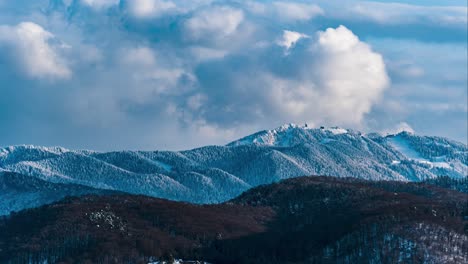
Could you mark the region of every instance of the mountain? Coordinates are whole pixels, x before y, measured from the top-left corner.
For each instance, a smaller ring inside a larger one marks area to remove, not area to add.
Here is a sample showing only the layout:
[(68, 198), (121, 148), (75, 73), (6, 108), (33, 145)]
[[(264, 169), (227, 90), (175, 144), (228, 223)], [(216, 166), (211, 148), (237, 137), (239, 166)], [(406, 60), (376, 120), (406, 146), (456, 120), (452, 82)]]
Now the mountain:
[(145, 263), (176, 258), (205, 261), (218, 264), (229, 263), (449, 263), (468, 263), (468, 194), (419, 183), (365, 181), (360, 179), (325, 177), (301, 177), (255, 188), (228, 202), (214, 205), (197, 205), (132, 195), (89, 196), (67, 199), (53, 204), (23, 211), (0, 219), (0, 263)]
[(28, 208), (38, 207), (44, 204), (48, 204), (62, 199), (68, 196), (79, 196), (92, 194), (99, 195), (106, 195), (115, 194), (118, 192), (92, 188), (81, 185), (53, 183), (36, 178), (6, 171), (0, 171), (0, 215), (7, 215), (14, 211), (19, 211)]
[[(231, 143), (226, 146), (209, 146), (192, 150), (175, 152), (167, 151), (124, 151), (103, 153), (83, 150), (70, 150), (58, 147), (17, 146), (0, 149), (0, 170), (22, 174), (22, 186), (34, 185), (37, 180), (53, 184), (68, 184), (95, 189), (117, 191), (196, 203), (219, 203), (230, 199), (255, 186), (306, 175), (323, 175), (378, 180), (419, 181), (444, 176), (455, 178), (467, 178), (468, 166), (468, 146), (445, 138), (420, 136), (406, 132), (385, 136), (374, 134), (367, 134), (339, 128), (328, 128), (314, 129), (306, 126), (286, 125), (277, 129), (260, 132)], [(21, 207), (2, 204), (2, 212), (21, 209)], [(54, 195), (54, 191), (45, 188), (43, 196)], [(17, 199), (22, 200), (21, 195), (17, 195)]]

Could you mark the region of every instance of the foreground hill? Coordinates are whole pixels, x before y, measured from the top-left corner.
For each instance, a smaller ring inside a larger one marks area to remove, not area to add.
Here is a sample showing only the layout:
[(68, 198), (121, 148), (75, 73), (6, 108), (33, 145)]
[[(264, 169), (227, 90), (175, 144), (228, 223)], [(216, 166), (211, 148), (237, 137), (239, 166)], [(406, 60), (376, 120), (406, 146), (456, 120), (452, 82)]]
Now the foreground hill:
[(342, 179), (330, 177), (302, 177), (255, 188), (228, 202), (217, 205), (195, 205), (140, 196), (122, 195), (70, 198), (57, 203), (16, 213), (0, 221), (0, 263), (7, 263), (140, 263), (175, 258), (202, 260), (215, 263), (468, 263), (468, 194), (419, 183), (385, 182), (370, 182), (354, 179)]
[[(466, 177), (468, 173), (468, 147), (464, 144), (442, 138), (419, 136), (405, 132), (396, 135), (384, 136), (373, 134), (367, 135), (349, 130), (334, 128), (311, 129), (305, 126), (287, 125), (274, 130), (263, 131), (231, 143), (227, 146), (210, 146), (193, 150), (176, 152), (164, 151), (127, 151), (103, 153), (88, 151), (76, 151), (57, 147), (51, 148), (28, 146), (19, 146), (0, 149), (0, 170), (12, 172), (23, 175), (23, 186), (34, 185), (38, 179), (52, 184), (66, 184), (79, 185), (95, 189), (112, 190), (180, 201), (199, 203), (218, 203), (228, 200), (253, 187), (286, 179), (307, 175), (321, 175), (358, 178), (376, 180), (418, 181), (443, 176), (458, 178)], [(48, 189), (44, 189), (43, 197), (56, 197)], [(8, 206), (3, 204), (4, 212), (8, 211)], [(22, 200), (22, 196), (18, 194), (17, 199)], [(18, 210), (16, 206), (9, 210)]]

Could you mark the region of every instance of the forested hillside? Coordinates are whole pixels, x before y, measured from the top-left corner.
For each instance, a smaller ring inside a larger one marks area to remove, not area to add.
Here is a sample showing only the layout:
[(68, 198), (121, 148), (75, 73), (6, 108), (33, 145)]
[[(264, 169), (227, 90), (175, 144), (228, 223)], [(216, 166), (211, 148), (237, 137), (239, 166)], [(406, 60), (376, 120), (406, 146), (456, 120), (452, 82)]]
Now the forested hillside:
[(301, 177), (255, 188), (228, 202), (217, 205), (196, 205), (132, 195), (94, 196), (70, 198), (54, 204), (27, 210), (3, 218), (0, 222), (0, 262), (5, 263), (105, 263), (146, 263), (152, 261), (177, 258), (207, 261), (213, 263), (466, 263), (468, 259), (468, 194), (421, 183), (383, 182), (369, 182), (362, 180), (327, 177)]

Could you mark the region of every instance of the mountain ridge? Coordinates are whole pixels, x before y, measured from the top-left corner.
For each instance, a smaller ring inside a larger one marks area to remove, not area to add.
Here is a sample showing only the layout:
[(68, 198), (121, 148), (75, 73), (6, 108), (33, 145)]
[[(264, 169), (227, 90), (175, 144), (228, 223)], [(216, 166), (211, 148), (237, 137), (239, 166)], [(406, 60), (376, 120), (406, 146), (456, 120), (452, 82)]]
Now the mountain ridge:
[[(255, 186), (272, 183), (285, 179), (308, 175), (321, 175), (358, 178), (376, 180), (419, 181), (444, 176), (455, 178), (467, 178), (468, 166), (468, 147), (462, 143), (439, 137), (420, 136), (405, 132), (386, 136), (367, 134), (339, 128), (315, 128), (293, 125), (286, 125), (274, 130), (265, 130), (230, 143), (226, 146), (209, 146), (183, 151), (127, 151), (99, 152), (87, 150), (71, 150), (60, 147), (39, 147), (28, 145), (0, 148), (0, 170), (24, 175), (24, 185), (28, 185), (28, 179), (37, 179), (53, 184), (72, 184), (102, 190), (125, 192), (194, 203), (219, 203), (230, 199)], [(1, 214), (8, 214), (6, 208)]]

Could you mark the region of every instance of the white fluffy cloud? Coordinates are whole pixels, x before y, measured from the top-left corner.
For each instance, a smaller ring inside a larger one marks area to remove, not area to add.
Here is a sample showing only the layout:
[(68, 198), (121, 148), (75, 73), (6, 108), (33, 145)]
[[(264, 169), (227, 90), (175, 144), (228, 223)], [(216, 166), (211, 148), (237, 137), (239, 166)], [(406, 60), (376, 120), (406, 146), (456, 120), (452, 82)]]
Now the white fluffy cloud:
[(285, 48), (287, 50), (288, 50), (294, 46), (300, 39), (305, 38), (309, 38), (309, 36), (305, 34), (293, 31), (285, 30), (283, 32), (282, 38), (280, 38), (277, 42), (278, 45)]
[(242, 10), (226, 6), (217, 6), (195, 13), (195, 15), (186, 21), (185, 26), (188, 35), (194, 39), (213, 38), (215, 39), (227, 37), (234, 34), (244, 19), (244, 14)]
[[(274, 67), (278, 55), (249, 53), (246, 63), (239, 67), (238, 60), (233, 60), (232, 63), (213, 65), (212, 75), (200, 76), (201, 87), (204, 91), (206, 103), (200, 109), (201, 118), (214, 123), (230, 126), (239, 122), (249, 123), (253, 120), (261, 120), (268, 123), (302, 122), (306, 121), (311, 124), (338, 125), (354, 127), (362, 127), (364, 117), (380, 99), (389, 82), (383, 58), (344, 26), (339, 26), (319, 33), (296, 49), (291, 49), (289, 55), (279, 60), (283, 62), (279, 70)], [(298, 36), (299, 32), (288, 38), (288, 33), (281, 43), (288, 47)], [(262, 63), (255, 63), (258, 58), (262, 59)], [(220, 87), (224, 90), (221, 94), (217, 91)], [(263, 67), (270, 64), (274, 66)]]
[(343, 124), (357, 124), (361, 123), (363, 116), (370, 111), (372, 106), (381, 98), (383, 92), (388, 86), (389, 82), (389, 78), (386, 71), (386, 67), (382, 56), (371, 49), (369, 45), (359, 40), (357, 36), (343, 25), (335, 29), (331, 28), (319, 33), (318, 45), (316, 47), (319, 58), (316, 63), (316, 72), (318, 77), (317, 86), (321, 88), (324, 98), (325, 103), (321, 106), (327, 114), (323, 115), (338, 121)]
[(31, 77), (41, 78), (43, 77), (60, 78), (65, 79), (71, 77), (72, 73), (67, 64), (64, 58), (59, 55), (59, 51), (70, 47), (56, 40), (53, 34), (47, 31), (39, 25), (31, 22), (23, 22), (15, 26), (0, 26), (0, 45), (4, 45), (15, 53), (15, 58), (21, 66), (25, 73)]
[[(384, 91), (388, 87), (389, 79), (382, 56), (371, 49), (369, 45), (363, 42), (346, 27), (342, 26), (335, 28), (331, 28), (317, 33), (317, 38), (310, 49), (300, 54), (301, 59), (307, 61), (294, 71), (300, 72), (300, 77), (288, 78), (267, 74), (265, 80), (265, 86), (272, 88), (268, 94), (273, 108), (279, 108), (278, 114), (286, 120), (300, 122), (305, 120), (312, 124), (325, 124), (330, 125), (337, 124), (355, 127), (361, 126), (364, 115), (370, 112), (373, 105), (379, 101)], [(295, 55), (293, 50), (291, 56)]]

